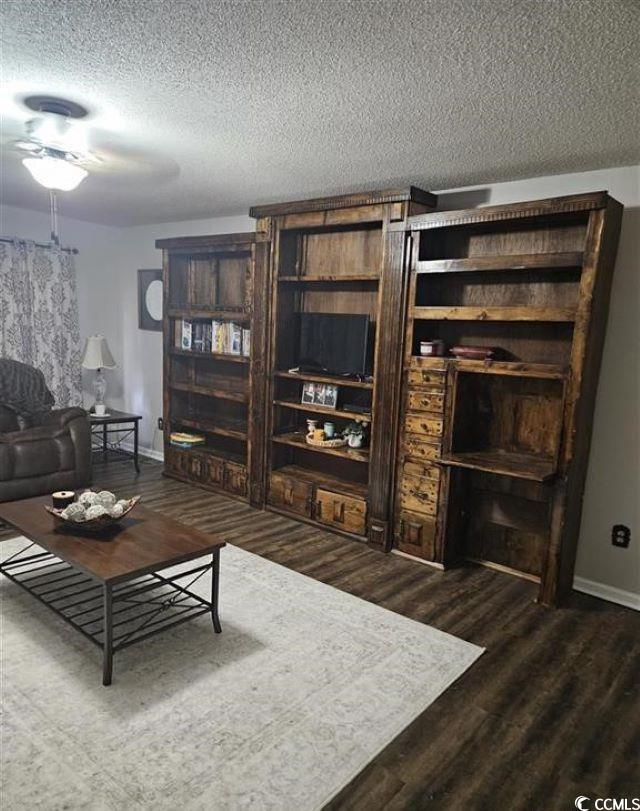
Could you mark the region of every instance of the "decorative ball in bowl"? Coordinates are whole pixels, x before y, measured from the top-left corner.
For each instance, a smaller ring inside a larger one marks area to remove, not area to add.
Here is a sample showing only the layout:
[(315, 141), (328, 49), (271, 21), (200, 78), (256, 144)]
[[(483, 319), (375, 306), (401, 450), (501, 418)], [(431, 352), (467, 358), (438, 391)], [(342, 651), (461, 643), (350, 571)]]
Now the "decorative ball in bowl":
[(129, 499), (119, 499), (112, 493), (105, 490), (97, 492), (90, 490), (85, 490), (76, 500), (63, 509), (57, 509), (45, 505), (45, 509), (52, 515), (57, 525), (82, 532), (99, 533), (115, 525), (133, 509), (140, 500), (141, 496), (136, 496)]

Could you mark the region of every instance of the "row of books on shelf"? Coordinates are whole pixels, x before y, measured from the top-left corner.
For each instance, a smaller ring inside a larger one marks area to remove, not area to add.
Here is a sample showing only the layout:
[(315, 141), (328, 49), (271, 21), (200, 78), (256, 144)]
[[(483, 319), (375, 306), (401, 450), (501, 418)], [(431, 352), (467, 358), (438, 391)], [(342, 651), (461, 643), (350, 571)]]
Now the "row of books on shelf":
[(187, 351), (250, 356), (251, 331), (240, 324), (230, 321), (223, 321), (215, 320), (210, 321), (181, 319), (175, 322), (175, 346)]

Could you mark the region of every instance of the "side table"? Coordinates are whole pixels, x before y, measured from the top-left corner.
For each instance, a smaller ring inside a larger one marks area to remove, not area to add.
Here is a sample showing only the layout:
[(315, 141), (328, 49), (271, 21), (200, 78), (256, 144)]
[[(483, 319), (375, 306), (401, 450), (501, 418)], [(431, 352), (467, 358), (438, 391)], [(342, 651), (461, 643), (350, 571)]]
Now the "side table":
[[(93, 411), (89, 413), (92, 439), (92, 453), (101, 453), (105, 462), (109, 460), (109, 454), (114, 454), (133, 459), (136, 471), (140, 472), (138, 455), (139, 441), (139, 422), (143, 416), (110, 409), (108, 413), (102, 416), (95, 415)], [(121, 444), (133, 435), (133, 453), (123, 448)]]

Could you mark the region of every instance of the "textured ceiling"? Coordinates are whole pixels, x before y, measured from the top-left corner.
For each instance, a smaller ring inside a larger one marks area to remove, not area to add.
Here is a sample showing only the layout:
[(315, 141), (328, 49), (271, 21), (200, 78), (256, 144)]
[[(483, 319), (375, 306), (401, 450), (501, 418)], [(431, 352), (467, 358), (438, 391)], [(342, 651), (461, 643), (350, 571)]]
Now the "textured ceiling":
[(3, 202), (46, 209), (46, 193), (28, 176), (8, 143), (18, 137), (29, 114), (17, 101), (30, 92), (46, 92), (80, 101), (92, 111), (87, 126), (94, 147), (113, 158), (74, 191), (60, 196), (64, 214), (115, 225), (170, 221), (244, 212), (253, 204), (412, 183), (430, 189), (640, 163), (639, 0), (277, 0), (222, 2), (211, 0), (2, 0), (1, 10), (3, 30)]

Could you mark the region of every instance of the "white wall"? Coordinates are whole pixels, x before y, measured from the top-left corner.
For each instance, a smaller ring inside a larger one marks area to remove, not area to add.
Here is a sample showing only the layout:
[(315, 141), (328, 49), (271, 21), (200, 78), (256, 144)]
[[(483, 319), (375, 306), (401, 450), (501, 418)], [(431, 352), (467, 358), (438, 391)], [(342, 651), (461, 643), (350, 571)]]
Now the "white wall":
[[(610, 314), (594, 420), (594, 429), (576, 571), (577, 587), (637, 607), (640, 593), (640, 549), (638, 507), (640, 457), (638, 421), (640, 410), (640, 353), (638, 304), (640, 300), (640, 167), (636, 166), (450, 190), (438, 192), (443, 209), (504, 203), (605, 189), (626, 206), (613, 286)], [(80, 317), (82, 334), (99, 331), (107, 337), (120, 368), (110, 374), (109, 401), (115, 406), (142, 413), (141, 443), (160, 453), (163, 442), (155, 427), (162, 410), (162, 347), (160, 334), (137, 330), (137, 268), (161, 266), (160, 252), (154, 248), (155, 239), (165, 237), (253, 230), (254, 221), (245, 216), (116, 229), (75, 221), (62, 221), (63, 243), (78, 246)], [(7, 207), (0, 229), (4, 235), (47, 240), (49, 229), (47, 216)], [(631, 547), (627, 550), (611, 547), (611, 526), (619, 522), (631, 527)]]

